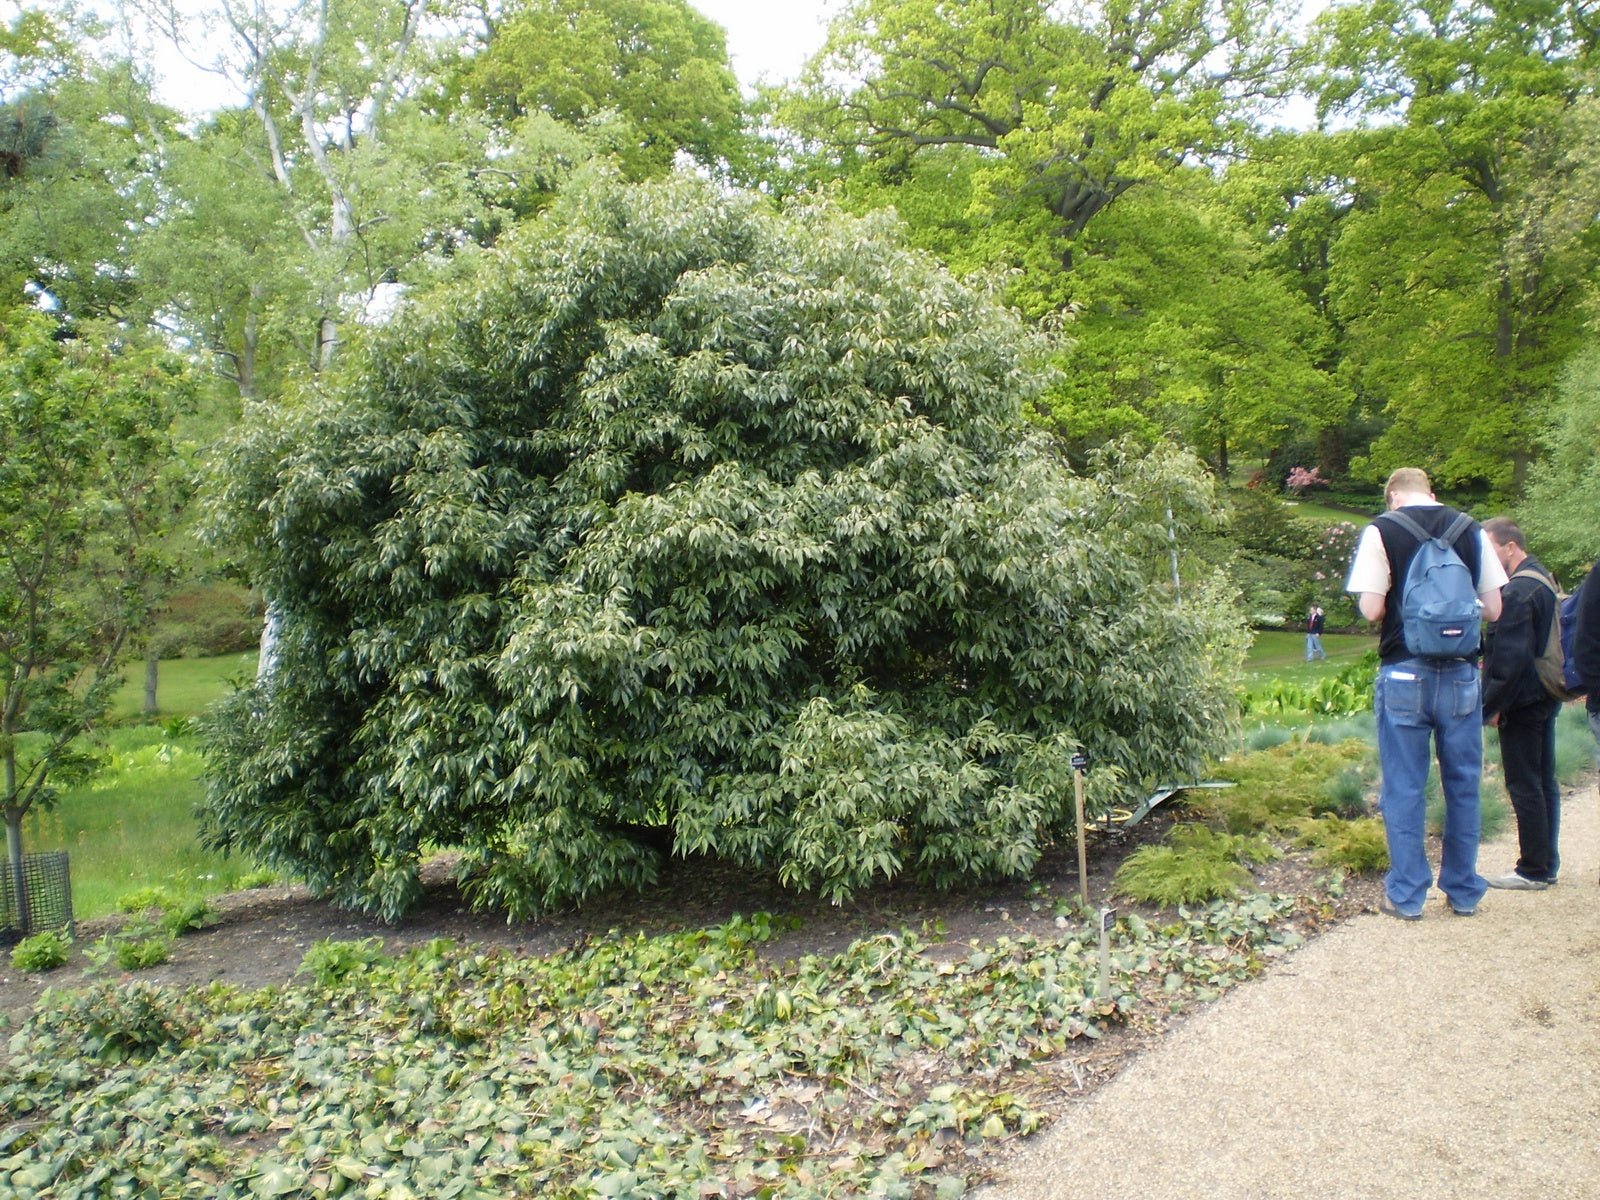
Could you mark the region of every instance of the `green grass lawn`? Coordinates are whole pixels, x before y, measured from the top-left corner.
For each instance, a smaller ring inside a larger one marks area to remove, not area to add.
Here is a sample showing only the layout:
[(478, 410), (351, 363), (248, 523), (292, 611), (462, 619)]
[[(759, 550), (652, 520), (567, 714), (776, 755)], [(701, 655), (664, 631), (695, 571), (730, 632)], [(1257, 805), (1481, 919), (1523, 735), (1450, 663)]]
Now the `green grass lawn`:
[[(202, 658), (186, 658), (163, 660), (159, 666), (157, 691), (158, 719), (194, 716), (230, 690), (234, 680), (252, 678), (256, 668), (256, 654), (251, 652)], [(145, 676), (143, 663), (129, 666), (124, 684), (113, 700), (111, 717), (114, 722), (142, 720)]]
[(1376, 649), (1376, 635), (1327, 633), (1323, 637), (1323, 645), (1328, 659), (1309, 663), (1305, 661), (1305, 634), (1297, 631), (1264, 631), (1256, 634), (1245, 663), (1247, 683), (1276, 679), (1309, 684), (1324, 675), (1330, 674), (1358, 659), (1370, 649)]
[(111, 764), (89, 783), (66, 790), (52, 809), (31, 812), (25, 824), (24, 842), (29, 852), (64, 850), (69, 852), (74, 915), (83, 920), (117, 910), (119, 898), (141, 888), (161, 886), (181, 895), (203, 895), (235, 889), (257, 864), (237, 856), (226, 859), (199, 846), (194, 812), (201, 798), (201, 755), (192, 737), (172, 736), (158, 726), (144, 725), (113, 730), (107, 738)]
[(1315, 522), (1329, 524), (1342, 521), (1363, 524), (1374, 515), (1377, 509), (1367, 513), (1358, 513), (1342, 508), (1319, 504), (1313, 501), (1302, 501), (1286, 500), (1283, 505), (1293, 515)]
[[(30, 813), (23, 836), (28, 852), (63, 850), (69, 851), (75, 917), (86, 920), (115, 910), (120, 897), (145, 886), (164, 886), (179, 893), (202, 895), (234, 889), (257, 865), (238, 856), (228, 859), (200, 848), (194, 815), (201, 798), (200, 753), (193, 735), (170, 733), (163, 724), (136, 724), (143, 705), (144, 665), (136, 664), (113, 707), (114, 726), (105, 738), (109, 764), (93, 781), (65, 790), (53, 809)], [(163, 661), (157, 696), (163, 720), (194, 716), (230, 689), (232, 680), (253, 675), (254, 654)]]

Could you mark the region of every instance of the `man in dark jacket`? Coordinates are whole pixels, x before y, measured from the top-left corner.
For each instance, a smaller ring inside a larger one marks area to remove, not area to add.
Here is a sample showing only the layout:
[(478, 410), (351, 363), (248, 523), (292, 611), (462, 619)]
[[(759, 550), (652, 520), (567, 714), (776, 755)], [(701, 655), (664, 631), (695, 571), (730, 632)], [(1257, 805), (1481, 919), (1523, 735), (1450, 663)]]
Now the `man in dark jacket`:
[(1557, 609), (1556, 581), (1527, 551), (1522, 530), (1508, 518), (1493, 518), (1482, 525), (1510, 579), (1502, 592), (1502, 615), (1488, 626), (1484, 643), (1483, 674), (1483, 721), (1498, 730), (1505, 786), (1517, 819), (1520, 855), (1512, 872), (1486, 878), (1491, 887), (1518, 890), (1542, 890), (1557, 881), (1559, 866), (1560, 793), (1555, 771), (1555, 727), (1560, 704), (1541, 681), (1534, 663), (1546, 646)]

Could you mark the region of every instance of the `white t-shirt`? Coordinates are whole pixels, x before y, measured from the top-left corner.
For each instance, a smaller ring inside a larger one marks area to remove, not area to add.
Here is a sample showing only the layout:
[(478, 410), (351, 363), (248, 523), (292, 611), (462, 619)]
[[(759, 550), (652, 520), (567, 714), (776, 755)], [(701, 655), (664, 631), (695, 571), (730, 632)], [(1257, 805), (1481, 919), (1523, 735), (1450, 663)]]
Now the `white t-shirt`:
[[(1352, 564), (1345, 591), (1358, 594), (1368, 592), (1384, 596), (1389, 592), (1392, 579), (1389, 562), (1378, 529), (1371, 523), (1362, 532)], [(1508, 582), (1508, 577), (1496, 554), (1488, 536), (1479, 528), (1480, 551), (1476, 591), (1481, 595), (1497, 590)]]

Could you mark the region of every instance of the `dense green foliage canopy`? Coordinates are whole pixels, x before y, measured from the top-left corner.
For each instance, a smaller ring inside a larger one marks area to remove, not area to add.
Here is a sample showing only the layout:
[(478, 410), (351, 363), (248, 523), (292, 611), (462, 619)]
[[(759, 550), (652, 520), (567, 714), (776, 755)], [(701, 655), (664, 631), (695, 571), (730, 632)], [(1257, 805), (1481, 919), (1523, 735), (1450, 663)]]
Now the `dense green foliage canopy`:
[(103, 716), (121, 679), (122, 657), (142, 631), (171, 562), (163, 541), (190, 481), (172, 431), (173, 418), (193, 393), (185, 364), (166, 351), (125, 345), (95, 329), (68, 339), (56, 318), (29, 308), (0, 309), (0, 807), (14, 864), (20, 857), (22, 820), (32, 808), (49, 804), (59, 784), (81, 774), (93, 762), (83, 738)]
[(760, 200), (683, 178), (641, 187), (597, 179), (483, 261), (470, 280), (416, 304), (354, 353), (335, 386), (295, 407), (255, 412), (227, 458), (216, 532), (249, 546), (268, 596), (283, 610), (282, 662), (266, 686), (246, 692), (211, 724), (210, 837), (263, 857), (353, 904), (397, 914), (413, 900), (424, 848), (457, 845), (480, 900), (521, 912), (656, 878), (665, 846), (776, 870), (787, 884), (841, 897), (872, 881), (907, 875), (939, 883), (1027, 873), (1052, 834), (1071, 828), (1074, 752), (1088, 753), (1093, 803), (1104, 806), (1157, 779), (1197, 772), (1229, 718), (1239, 650), (1235, 616), (1203, 583), (1167, 586), (1169, 542), (1206, 516), (1209, 489), (1187, 457), (1162, 452), (1074, 477), (1020, 416), (1042, 382), (1027, 329), (998, 304), (898, 242), (891, 224), (814, 206), (777, 216)]
[(480, 51), (466, 58), (452, 87), (490, 116), (509, 125), (537, 112), (578, 128), (592, 127), (597, 141), (613, 151), (631, 177), (655, 176), (670, 168), (679, 152), (710, 166), (733, 153), (740, 130), (740, 99), (721, 28), (684, 0), (514, 0), (489, 21)]

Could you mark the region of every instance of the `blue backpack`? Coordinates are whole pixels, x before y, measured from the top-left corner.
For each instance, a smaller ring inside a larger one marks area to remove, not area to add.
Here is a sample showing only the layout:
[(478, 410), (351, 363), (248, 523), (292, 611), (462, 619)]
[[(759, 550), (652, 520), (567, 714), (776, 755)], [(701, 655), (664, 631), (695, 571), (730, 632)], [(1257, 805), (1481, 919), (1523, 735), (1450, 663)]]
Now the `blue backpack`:
[(1472, 518), (1461, 513), (1441, 536), (1433, 537), (1409, 515), (1397, 510), (1385, 513), (1420, 542), (1407, 570), (1400, 595), (1404, 640), (1407, 651), (1416, 657), (1461, 659), (1474, 655), (1479, 649), (1481, 608), (1473, 575), (1452, 545), (1459, 536), (1472, 527)]
[(1583, 586), (1582, 584), (1569, 595), (1559, 598), (1557, 614), (1559, 625), (1559, 641), (1562, 654), (1562, 685), (1568, 699), (1586, 696), (1587, 688), (1582, 678), (1578, 673), (1574, 659), (1575, 640), (1578, 621), (1578, 608)]

